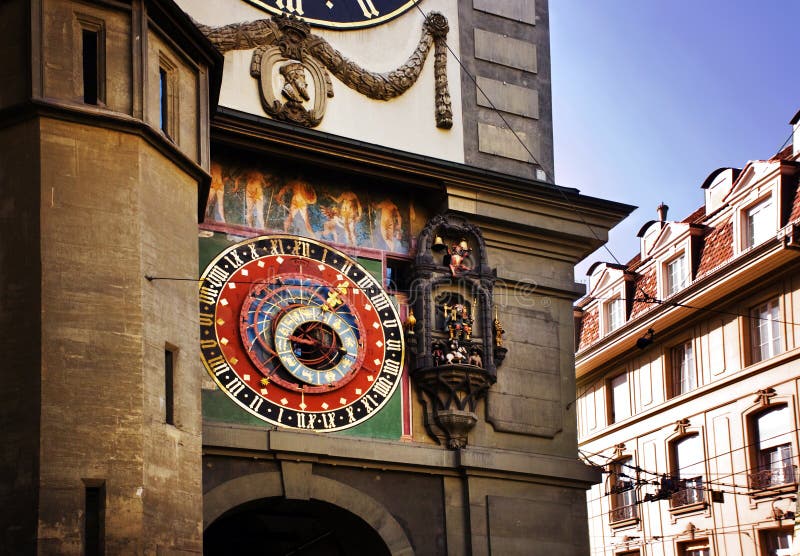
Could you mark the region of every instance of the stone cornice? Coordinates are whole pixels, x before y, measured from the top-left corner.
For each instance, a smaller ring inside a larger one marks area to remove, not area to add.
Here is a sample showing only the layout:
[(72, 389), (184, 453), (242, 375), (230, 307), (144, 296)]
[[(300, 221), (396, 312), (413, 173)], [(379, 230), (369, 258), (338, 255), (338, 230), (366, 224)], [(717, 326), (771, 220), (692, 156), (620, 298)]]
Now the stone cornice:
[(495, 448), (469, 447), (454, 451), (432, 445), (323, 434), (302, 431), (274, 430), (258, 427), (210, 422), (206, 421), (203, 427), (204, 454), (239, 454), (245, 457), (262, 457), (341, 465), (445, 474), (496, 477), (525, 481), (568, 485), (574, 488), (586, 488), (600, 481), (600, 473), (574, 459), (542, 454), (519, 452)]
[(205, 206), (211, 179), (209, 174), (195, 161), (190, 158), (162, 133), (143, 121), (125, 114), (90, 105), (50, 99), (36, 99), (0, 110), (0, 129), (37, 117), (44, 117), (137, 135), (198, 182), (198, 218), (201, 222), (205, 212)]
[(635, 207), (582, 195), (576, 189), (568, 188), (396, 150), (284, 123), (222, 107), (218, 111), (212, 123), (212, 136), (216, 142), (315, 164), (339, 168), (410, 186), (441, 192), (448, 209), (481, 218), (480, 226), (503, 222), (503, 229), (516, 228), (522, 233), (535, 235), (548, 245), (546, 250), (560, 256), (563, 260), (576, 261), (588, 254), (607, 240), (608, 230), (633, 211)]

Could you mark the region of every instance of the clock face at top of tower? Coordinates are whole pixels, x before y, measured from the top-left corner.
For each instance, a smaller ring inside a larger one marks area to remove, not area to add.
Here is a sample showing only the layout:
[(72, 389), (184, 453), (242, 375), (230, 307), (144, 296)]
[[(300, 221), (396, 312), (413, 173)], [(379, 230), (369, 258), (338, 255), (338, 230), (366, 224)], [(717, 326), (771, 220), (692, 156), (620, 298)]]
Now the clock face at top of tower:
[(374, 26), (387, 22), (412, 8), (422, 0), (246, 0), (247, 2), (276, 15), (288, 15), (297, 17), (313, 26), (337, 29), (354, 29)]

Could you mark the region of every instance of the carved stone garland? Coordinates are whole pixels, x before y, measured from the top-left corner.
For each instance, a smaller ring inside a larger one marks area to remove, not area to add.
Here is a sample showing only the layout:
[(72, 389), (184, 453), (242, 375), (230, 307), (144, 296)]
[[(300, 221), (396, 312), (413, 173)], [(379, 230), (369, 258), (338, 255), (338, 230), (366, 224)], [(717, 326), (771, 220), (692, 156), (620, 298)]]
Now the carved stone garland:
[[(425, 410), (425, 425), (429, 434), (452, 449), (463, 448), (467, 442), (467, 435), (477, 422), (476, 406), (496, 380), (496, 370), (507, 350), (502, 345), (502, 326), (497, 316), (492, 321), (493, 291), (496, 274), (488, 265), (485, 242), (479, 229), (459, 216), (448, 214), (435, 216), (425, 227), (419, 236), (412, 295), (415, 318), (407, 331), (407, 341), (412, 354), (411, 375)], [(477, 330), (479, 337), (473, 335)]]
[[(347, 86), (370, 98), (385, 101), (401, 95), (413, 85), (420, 75), (431, 46), (435, 46), (434, 60), (436, 121), (437, 128), (448, 129), (452, 127), (452, 110), (447, 78), (447, 50), (446, 41), (449, 26), (445, 15), (432, 11), (425, 19), (419, 44), (406, 62), (395, 70), (385, 73), (376, 73), (364, 69), (345, 57), (322, 37), (312, 34), (307, 24), (295, 18), (283, 16), (213, 28), (202, 25), (197, 26), (221, 52), (254, 49), (251, 65), (251, 75), (259, 80), (262, 104), (266, 112), (274, 118), (309, 127), (318, 126), (324, 115), (326, 99), (334, 96), (331, 80), (325, 68)], [(277, 67), (285, 82), (280, 95), (276, 93), (273, 81)], [(302, 102), (312, 100), (307, 90), (306, 77), (310, 77), (313, 84), (313, 109), (306, 109)], [(295, 66), (291, 76), (281, 68), (298, 63), (305, 71)]]

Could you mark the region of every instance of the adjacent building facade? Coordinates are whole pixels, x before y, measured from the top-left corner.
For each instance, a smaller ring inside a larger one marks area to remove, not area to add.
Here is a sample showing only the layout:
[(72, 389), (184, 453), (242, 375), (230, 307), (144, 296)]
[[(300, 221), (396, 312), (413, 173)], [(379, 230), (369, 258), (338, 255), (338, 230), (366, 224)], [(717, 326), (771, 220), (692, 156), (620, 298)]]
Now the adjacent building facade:
[(126, 1), (12, 0), (0, 4), (0, 37), (6, 54), (0, 89), (0, 342), (5, 349), (0, 410), (4, 447), (0, 460), (0, 553), (17, 554), (388, 554), (580, 554), (588, 551), (584, 494), (600, 475), (577, 459), (572, 303), (583, 293), (572, 279), (573, 269), (633, 207), (593, 198), (553, 184), (547, 1), (378, 1)]
[(797, 492), (800, 354), (798, 316), (800, 305), (800, 205), (797, 133), (794, 143), (770, 159), (748, 162), (744, 168), (719, 168), (704, 181), (705, 204), (683, 220), (669, 221), (666, 206), (658, 206), (658, 216), (640, 229), (641, 252), (627, 264), (596, 263), (591, 269), (590, 294), (576, 305), (579, 443), (584, 458), (604, 471), (603, 480), (587, 494), (592, 553), (608, 555), (778, 555), (791, 554)]

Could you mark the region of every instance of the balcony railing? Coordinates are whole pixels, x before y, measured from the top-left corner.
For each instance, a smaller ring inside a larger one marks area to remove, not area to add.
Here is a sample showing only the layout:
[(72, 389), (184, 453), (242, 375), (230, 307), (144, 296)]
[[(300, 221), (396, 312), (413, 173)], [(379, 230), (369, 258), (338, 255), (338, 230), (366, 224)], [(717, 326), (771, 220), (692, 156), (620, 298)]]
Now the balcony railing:
[(783, 465), (781, 466), (773, 466), (769, 468), (760, 470), (749, 474), (749, 482), (751, 490), (759, 490), (786, 485), (793, 484), (796, 482), (796, 473), (794, 465)]
[(670, 508), (677, 508), (705, 502), (703, 484), (692, 484), (687, 481), (685, 485), (681, 485), (679, 489), (670, 496)]
[(615, 523), (634, 519), (638, 518), (638, 511), (636, 503), (623, 506), (618, 506), (611, 509), (609, 513), (609, 519), (610, 523)]

